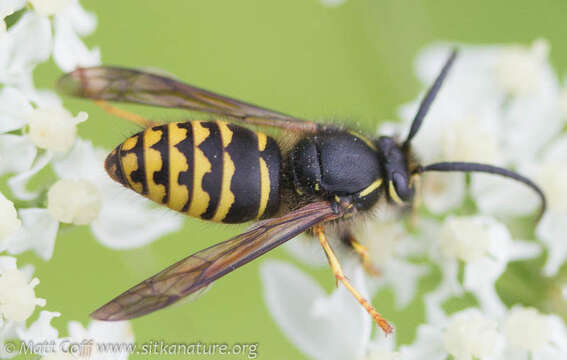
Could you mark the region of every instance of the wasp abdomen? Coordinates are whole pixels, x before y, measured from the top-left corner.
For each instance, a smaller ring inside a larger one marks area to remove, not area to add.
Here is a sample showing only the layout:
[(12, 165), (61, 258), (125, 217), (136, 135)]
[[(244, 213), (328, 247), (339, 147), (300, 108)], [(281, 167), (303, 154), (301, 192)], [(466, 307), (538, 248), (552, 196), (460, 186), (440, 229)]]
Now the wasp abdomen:
[(259, 132), (255, 132), (243, 127), (220, 121), (192, 121), (166, 124), (152, 127), (132, 136), (122, 143), (107, 157), (105, 165), (107, 171), (113, 179), (158, 203), (163, 204), (174, 210), (207, 220), (229, 223), (238, 223), (273, 215), (278, 208), (280, 197), (279, 189), (280, 183), (281, 157), (278, 145), (271, 137)]

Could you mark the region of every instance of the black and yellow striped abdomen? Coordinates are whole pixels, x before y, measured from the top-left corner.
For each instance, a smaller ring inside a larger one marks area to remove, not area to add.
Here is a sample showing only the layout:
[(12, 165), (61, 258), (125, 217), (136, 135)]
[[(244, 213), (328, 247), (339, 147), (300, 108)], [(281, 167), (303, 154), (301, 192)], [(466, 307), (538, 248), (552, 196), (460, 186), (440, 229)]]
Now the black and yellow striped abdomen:
[(280, 197), (279, 188), (280, 184), (281, 154), (278, 146), (274, 139), (260, 132), (255, 132), (243, 127), (220, 121), (190, 121), (164, 124), (147, 129), (130, 137), (115, 149), (106, 159), (105, 168), (113, 179), (158, 203), (165, 205), (174, 210), (207, 220), (228, 223), (238, 223), (260, 218), (270, 217), (278, 210)]

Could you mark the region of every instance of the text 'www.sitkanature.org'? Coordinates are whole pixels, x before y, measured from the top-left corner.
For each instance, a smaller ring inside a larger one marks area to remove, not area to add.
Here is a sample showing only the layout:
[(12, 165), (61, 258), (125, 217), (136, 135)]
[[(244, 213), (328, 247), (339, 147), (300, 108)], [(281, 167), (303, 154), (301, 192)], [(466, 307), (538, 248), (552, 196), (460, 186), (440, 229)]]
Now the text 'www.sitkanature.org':
[(228, 355), (234, 356), (235, 359), (255, 359), (258, 354), (258, 343), (205, 343), (200, 341), (187, 343), (179, 342), (168, 342), (160, 340), (141, 343), (113, 342), (98, 342), (91, 339), (86, 339), (78, 341), (64, 339), (62, 340), (26, 341), (18, 342), (7, 342), (2, 345), (4, 353), (16, 355), (19, 354), (28, 354), (41, 355), (63, 353), (74, 355), (75, 357), (88, 359), (96, 354), (118, 354), (120, 353), (142, 355), (187, 355), (191, 356)]

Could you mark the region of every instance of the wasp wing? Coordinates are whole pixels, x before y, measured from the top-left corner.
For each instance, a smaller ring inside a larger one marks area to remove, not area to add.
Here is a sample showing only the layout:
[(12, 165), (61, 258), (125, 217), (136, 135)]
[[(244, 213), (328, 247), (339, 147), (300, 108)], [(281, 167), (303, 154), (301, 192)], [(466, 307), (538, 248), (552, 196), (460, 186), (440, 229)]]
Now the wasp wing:
[(242, 234), (198, 252), (174, 264), (157, 274), (128, 290), (95, 311), (90, 316), (96, 319), (112, 321), (134, 318), (157, 310), (167, 306), (205, 287), (214, 281), (310, 228), (317, 224), (336, 219), (342, 216), (342, 212), (330, 203), (326, 202), (317, 202), (305, 206), (278, 218), (269, 219), (258, 223)]
[(288, 130), (303, 132), (314, 132), (319, 128), (317, 123), (303, 120), (237, 100), (186, 84), (171, 78), (143, 71), (118, 67), (98, 66), (99, 67), (80, 68), (63, 76), (58, 82), (59, 89), (65, 93), (76, 96), (101, 100), (128, 102), (166, 107), (179, 108), (212, 113), (231, 118), (255, 125), (276, 127)]

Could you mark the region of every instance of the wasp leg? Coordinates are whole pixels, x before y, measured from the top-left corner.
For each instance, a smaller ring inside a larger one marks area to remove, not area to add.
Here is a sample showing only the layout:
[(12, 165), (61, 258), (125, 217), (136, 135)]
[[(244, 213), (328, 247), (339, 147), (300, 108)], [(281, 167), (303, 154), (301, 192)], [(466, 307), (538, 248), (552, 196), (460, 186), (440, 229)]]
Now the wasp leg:
[(354, 236), (349, 232), (344, 236), (343, 241), (350, 245), (355, 252), (360, 258), (364, 269), (369, 275), (373, 276), (377, 276), (381, 275), (380, 271), (377, 269), (371, 261), (369, 256), (367, 247), (358, 242)]
[(158, 124), (147, 119), (141, 116), (115, 107), (109, 104), (103, 100), (96, 100), (95, 103), (105, 111), (115, 116), (125, 119), (138, 125), (142, 127), (147, 128), (154, 126)]
[(347, 288), (356, 299), (365, 309), (385, 333), (388, 334), (392, 332), (393, 328), (387, 321), (350, 283), (345, 276), (339, 261), (329, 243), (325, 234), (322, 225), (314, 226), (314, 232), (317, 236), (321, 245), (325, 252), (334, 275), (337, 280), (337, 286), (339, 281)]

